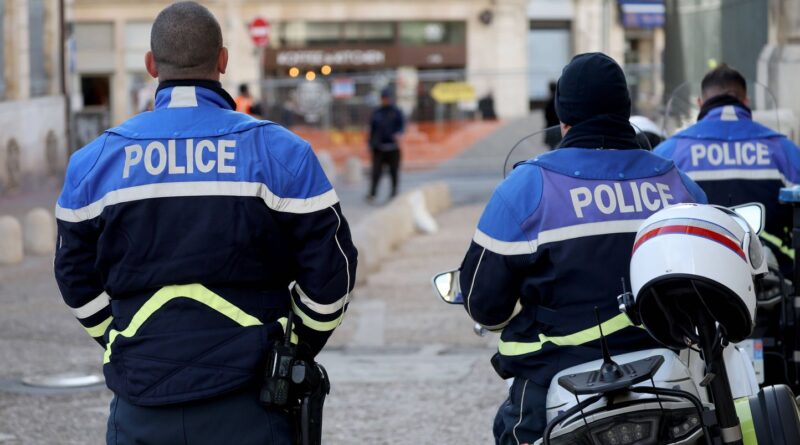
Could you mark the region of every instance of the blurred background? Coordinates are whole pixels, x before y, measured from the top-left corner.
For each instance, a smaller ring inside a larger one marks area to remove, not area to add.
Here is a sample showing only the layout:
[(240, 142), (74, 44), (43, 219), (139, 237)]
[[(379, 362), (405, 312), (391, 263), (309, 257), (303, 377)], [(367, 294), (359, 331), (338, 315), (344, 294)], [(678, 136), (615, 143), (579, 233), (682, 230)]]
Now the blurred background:
[[(310, 142), (336, 189), (360, 252), (358, 282), (346, 321), (333, 335), (321, 358), (334, 382), (324, 421), (326, 444), (491, 443), (491, 420), (508, 389), (488, 364), (497, 338), (475, 336), (466, 313), (435, 300), (430, 284), (432, 274), (459, 265), (482, 210), (497, 183), (515, 162), (540, 154), (553, 145), (544, 134), (551, 85), (574, 54), (602, 50), (620, 63), (627, 76), (635, 114), (649, 117), (667, 136), (696, 119), (700, 81), (707, 70), (726, 62), (747, 77), (756, 120), (800, 140), (800, 0), (204, 0), (221, 25), (230, 60), (222, 85), (253, 115), (283, 124)], [(152, 21), (169, 0), (0, 0), (0, 255), (0, 444), (102, 444), (111, 396), (103, 384), (101, 352), (62, 302), (51, 271), (56, 232), (52, 215), (69, 155), (114, 125), (151, 108), (157, 83), (144, 70)], [(369, 117), (388, 88), (409, 120), (400, 142), (402, 153), (401, 195), (392, 201), (365, 202), (369, 156), (367, 137)], [(410, 218), (410, 202), (424, 203), (436, 219), (431, 229), (418, 234)]]
[[(723, 61), (737, 68), (752, 82), (755, 108), (784, 108), (800, 116), (800, 90), (793, 85), (800, 76), (800, 3), (795, 0), (334, 0), (203, 0), (220, 20), (232, 61), (223, 85), (234, 95), (246, 84), (254, 102), (253, 110), (264, 118), (287, 125), (309, 140), (315, 148), (330, 151), (337, 164), (349, 156), (366, 157), (365, 129), (370, 111), (379, 103), (379, 92), (389, 86), (412, 124), (405, 135), (406, 168), (427, 168), (496, 128), (490, 124), (467, 126), (477, 120), (512, 120), (544, 107), (550, 93), (548, 85), (575, 53), (604, 51), (625, 67), (636, 113), (648, 116), (658, 123), (668, 114), (689, 114), (703, 72)], [(21, 188), (34, 188), (63, 172), (68, 154), (97, 136), (105, 127), (119, 123), (151, 106), (156, 83), (144, 70), (143, 57), (148, 48), (151, 20), (169, 1), (141, 0), (1, 0), (0, 9), (0, 163), (0, 189), (5, 193)]]

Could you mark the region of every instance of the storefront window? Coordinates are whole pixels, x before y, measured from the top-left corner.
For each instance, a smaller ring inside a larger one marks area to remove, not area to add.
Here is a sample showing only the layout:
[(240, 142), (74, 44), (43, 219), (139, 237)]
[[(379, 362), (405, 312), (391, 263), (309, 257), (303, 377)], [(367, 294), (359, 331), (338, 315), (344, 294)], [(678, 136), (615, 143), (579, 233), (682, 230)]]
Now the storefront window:
[(304, 47), (302, 46), (327, 45), (337, 44), (341, 38), (341, 23), (331, 22), (298, 22), (286, 22), (280, 26), (279, 37), (282, 45)]
[(343, 36), (345, 41), (352, 42), (377, 43), (392, 43), (394, 40), (394, 25), (390, 22), (349, 22), (344, 24), (344, 32)]
[(126, 22), (124, 29), (124, 52), (126, 69), (131, 70), (142, 71), (144, 66), (144, 57), (146, 53), (150, 48), (150, 36), (152, 25), (150, 22)]
[(114, 34), (113, 23), (77, 23), (75, 26), (75, 38), (77, 51), (87, 53), (104, 53), (113, 52), (114, 46)]
[(400, 39), (402, 43), (410, 45), (443, 44), (463, 44), (465, 41), (465, 23), (461, 22), (418, 22), (401, 22), (399, 27), (400, 29)]

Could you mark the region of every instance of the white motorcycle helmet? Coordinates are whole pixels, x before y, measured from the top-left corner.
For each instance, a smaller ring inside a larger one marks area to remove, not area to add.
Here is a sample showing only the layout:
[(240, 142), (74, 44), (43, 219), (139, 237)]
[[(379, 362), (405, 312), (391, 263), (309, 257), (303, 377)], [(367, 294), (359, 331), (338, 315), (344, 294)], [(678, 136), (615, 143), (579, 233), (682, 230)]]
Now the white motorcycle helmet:
[(630, 270), (633, 293), (643, 325), (654, 338), (668, 347), (684, 349), (693, 332), (692, 311), (707, 310), (724, 331), (728, 341), (735, 342), (743, 340), (751, 334), (754, 324), (756, 301), (754, 278), (767, 272), (767, 263), (762, 245), (756, 233), (741, 216), (729, 209), (711, 205), (681, 204), (661, 210), (649, 217), (638, 230), (633, 250)]

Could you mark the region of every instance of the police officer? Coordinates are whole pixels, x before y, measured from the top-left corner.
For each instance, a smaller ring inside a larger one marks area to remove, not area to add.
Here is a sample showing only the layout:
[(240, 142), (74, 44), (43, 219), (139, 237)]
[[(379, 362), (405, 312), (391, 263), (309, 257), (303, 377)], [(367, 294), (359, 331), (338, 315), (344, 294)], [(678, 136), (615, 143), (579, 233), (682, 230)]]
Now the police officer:
[(655, 153), (674, 161), (678, 167), (701, 186), (706, 193), (710, 203), (728, 206), (751, 202), (759, 202), (765, 205), (766, 223), (762, 238), (766, 240), (778, 258), (783, 274), (790, 276), (794, 254), (790, 248), (789, 231), (792, 225), (791, 207), (778, 204), (779, 188), (800, 182), (800, 152), (797, 146), (784, 136), (753, 121), (747, 96), (746, 80), (739, 72), (724, 64), (708, 72), (701, 83), (701, 96), (698, 100), (701, 110), (696, 124), (677, 134), (657, 147)]
[(289, 420), (283, 412), (263, 407), (257, 398), (270, 342), (281, 339), (287, 315), (293, 311), (300, 348), (313, 358), (342, 319), (355, 278), (356, 252), (338, 200), (308, 143), (280, 126), (233, 111), (235, 103), (218, 82), (229, 62), (218, 22), (207, 9), (193, 2), (178, 2), (161, 11), (152, 26), (151, 47), (145, 58), (146, 70), (159, 80), (154, 111), (143, 113), (106, 132), (72, 156), (56, 210), (59, 231), (54, 273), (64, 299), (85, 329), (103, 348), (103, 368), (107, 384), (114, 394), (108, 423), (107, 444), (287, 444), (291, 441)]
[(551, 378), (562, 369), (602, 357), (594, 308), (598, 309), (600, 319), (612, 353), (622, 353), (656, 346), (643, 329), (633, 328), (625, 315), (619, 312), (616, 297), (621, 292), (621, 279), (628, 280), (631, 251), (638, 226), (652, 213), (674, 203), (706, 201), (703, 192), (671, 162), (639, 148), (629, 121), (631, 104), (623, 70), (604, 53), (578, 54), (564, 69), (556, 90), (556, 106), (564, 138), (560, 148), (522, 163), (497, 188), (482, 215), (470, 247), (461, 266), (460, 284), (465, 293), (465, 308), (474, 320), (490, 330), (502, 331), (498, 354), (493, 361), (501, 377), (515, 377), (507, 401), (499, 408), (493, 429), (497, 444), (534, 443), (545, 429), (545, 398)]

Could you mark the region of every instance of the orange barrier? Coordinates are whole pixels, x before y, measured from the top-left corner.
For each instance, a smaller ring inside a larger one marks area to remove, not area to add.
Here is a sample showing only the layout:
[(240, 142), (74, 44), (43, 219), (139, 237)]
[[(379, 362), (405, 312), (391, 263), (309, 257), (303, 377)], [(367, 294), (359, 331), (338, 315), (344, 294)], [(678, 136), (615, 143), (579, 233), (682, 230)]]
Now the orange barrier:
[[(409, 123), (400, 139), (403, 169), (426, 169), (433, 168), (459, 154), (476, 142), (491, 133), (501, 125), (500, 121), (477, 121), (418, 122)], [(348, 158), (355, 156), (361, 159), (366, 164), (370, 159), (367, 146), (367, 133), (365, 129), (326, 130), (302, 126), (293, 126), (291, 130), (310, 143), (315, 151), (325, 150), (329, 152), (337, 166), (342, 167)]]

